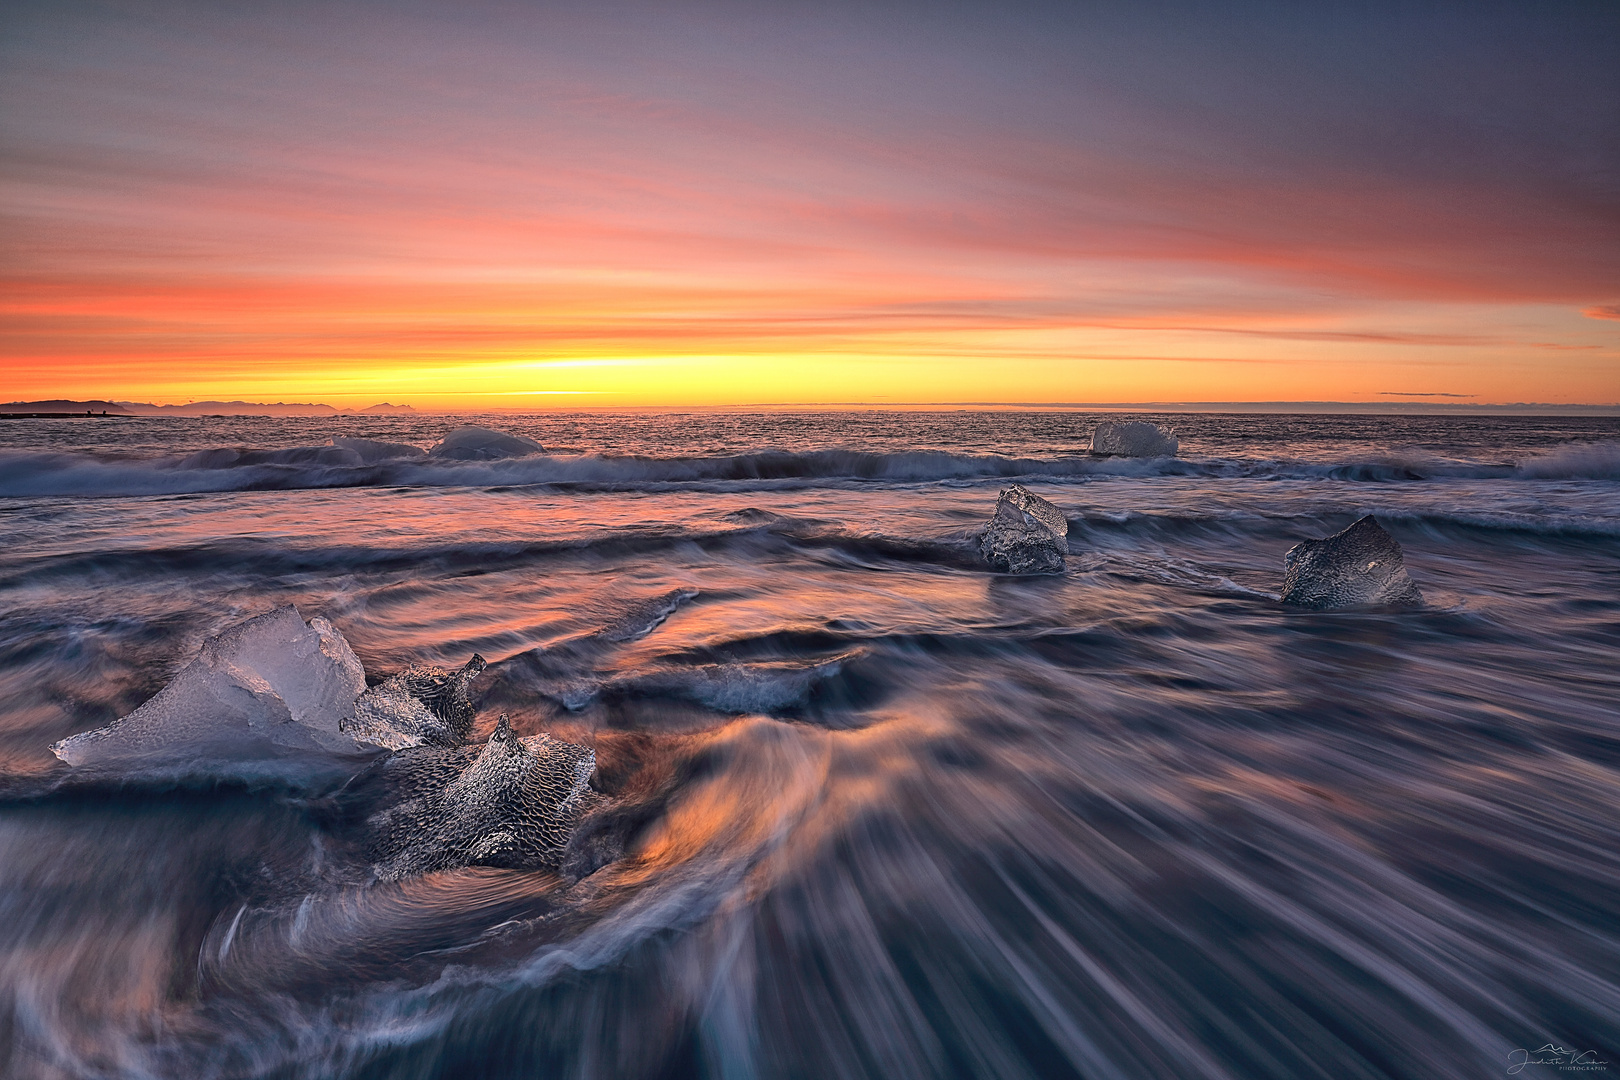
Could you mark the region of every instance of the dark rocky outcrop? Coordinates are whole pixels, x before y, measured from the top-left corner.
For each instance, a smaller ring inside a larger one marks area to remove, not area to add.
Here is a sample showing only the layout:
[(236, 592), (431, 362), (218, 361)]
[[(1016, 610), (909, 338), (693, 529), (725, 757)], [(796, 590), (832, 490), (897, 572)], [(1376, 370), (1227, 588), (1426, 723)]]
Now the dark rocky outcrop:
[(983, 558), (996, 569), (1015, 574), (1062, 573), (1067, 552), (1067, 521), (1057, 507), (1029, 492), (1020, 485), (1014, 484), (1000, 491), (995, 514), (981, 536), (980, 549)]
[(1370, 514), (1343, 530), (1326, 538), (1302, 541), (1287, 552), (1284, 559), (1285, 576), (1282, 591), (1282, 602), (1315, 610), (1367, 606), (1406, 606), (1422, 604), (1423, 597), (1404, 569), (1401, 547)]

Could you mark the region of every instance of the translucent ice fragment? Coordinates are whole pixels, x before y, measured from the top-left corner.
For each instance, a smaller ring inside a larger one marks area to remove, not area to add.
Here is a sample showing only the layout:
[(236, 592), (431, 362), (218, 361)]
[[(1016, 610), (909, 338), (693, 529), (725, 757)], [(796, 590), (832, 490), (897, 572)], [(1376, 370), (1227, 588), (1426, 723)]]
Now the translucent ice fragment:
[(1405, 572), (1400, 545), (1368, 514), (1345, 529), (1326, 538), (1303, 541), (1289, 550), (1284, 557), (1285, 577), (1281, 596), (1284, 603), (1310, 608), (1323, 609), (1363, 606), (1403, 606), (1423, 604), (1422, 594)]
[(587, 786), (595, 765), (594, 750), (541, 735), (518, 739), (504, 714), (487, 743), (481, 748), (407, 750), (386, 761), (383, 768), (407, 797), (370, 820), (369, 852), (377, 879), (386, 881), (469, 865), (527, 868), (560, 865), (577, 820), (588, 803), (600, 798)]
[(1016, 574), (1043, 573), (1062, 573), (1067, 552), (1067, 522), (1060, 510), (1049, 502), (1034, 495), (1019, 485), (1013, 484), (999, 493), (995, 514), (981, 536), (980, 553), (993, 568)]
[(339, 728), (365, 685), (363, 668), (340, 633), (321, 617), (305, 622), (294, 606), (287, 605), (239, 624), (204, 642), (199, 654), (164, 689), (128, 715), (103, 728), (75, 735), (51, 746), (58, 757), (72, 766), (169, 758), (250, 757), (290, 749), (353, 753), (362, 748)]
[(343, 730), (362, 741), (391, 749), (426, 745), (452, 748), (466, 743), (476, 713), (469, 696), (469, 683), (488, 666), (482, 656), (476, 654), (455, 673), (427, 667), (412, 667), (365, 691), (354, 704), (353, 720), (343, 724)]
[(444, 439), (431, 449), (430, 456), (441, 459), (479, 461), (523, 457), (544, 452), (544, 447), (536, 441), (523, 437), (474, 425), (457, 427), (445, 435)]
[(1093, 433), (1091, 453), (1133, 457), (1174, 457), (1179, 449), (1179, 441), (1173, 433), (1147, 421), (1100, 422)]

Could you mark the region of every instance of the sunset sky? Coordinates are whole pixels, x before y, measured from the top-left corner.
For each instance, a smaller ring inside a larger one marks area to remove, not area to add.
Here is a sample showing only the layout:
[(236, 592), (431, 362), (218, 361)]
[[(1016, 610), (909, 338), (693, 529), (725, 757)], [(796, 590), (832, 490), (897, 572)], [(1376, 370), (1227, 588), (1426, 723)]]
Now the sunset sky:
[(1620, 403), (1620, 3), (1484, 4), (610, 3), (44, 3), (8, 2), (0, 15), (0, 400), (70, 397), (175, 402), (209, 397), (473, 409), (813, 402), (1387, 401)]

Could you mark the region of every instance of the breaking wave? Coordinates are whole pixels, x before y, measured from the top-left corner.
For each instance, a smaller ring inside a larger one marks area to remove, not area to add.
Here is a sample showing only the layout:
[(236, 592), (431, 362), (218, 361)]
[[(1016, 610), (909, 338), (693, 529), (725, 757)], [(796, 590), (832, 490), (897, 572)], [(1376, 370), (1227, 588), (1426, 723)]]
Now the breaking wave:
[(1563, 479), (1620, 480), (1620, 442), (1602, 441), (1567, 445), (1549, 453), (1530, 458), (1520, 463), (1516, 471), (1518, 476), (1537, 479)]
[(652, 489), (668, 486), (782, 487), (829, 481), (915, 483), (1023, 478), (1059, 480), (1164, 476), (1393, 482), (1448, 478), (1487, 479), (1620, 479), (1620, 443), (1601, 442), (1568, 447), (1514, 464), (1392, 458), (1337, 462), (1225, 459), (1135, 459), (1072, 455), (1038, 458), (932, 452), (888, 453), (830, 450), (803, 453), (767, 452), (715, 457), (545, 456), (486, 462), (455, 462), (408, 459), (367, 463), (349, 450), (333, 446), (301, 447), (270, 451), (222, 448), (183, 455), (142, 459), (53, 452), (15, 451), (0, 453), (0, 497), (141, 496), (240, 491), (367, 487), (486, 487), (550, 485), (599, 490)]
[(434, 487), (540, 485), (563, 485), (613, 489), (677, 484), (757, 484), (832, 480), (918, 482), (1001, 477), (1182, 474), (1207, 472), (1208, 466), (1172, 461), (1142, 461), (1071, 456), (1043, 459), (938, 452), (886, 453), (829, 450), (804, 453), (766, 452), (719, 457), (543, 456), (487, 462), (398, 461), (367, 464), (347, 460), (354, 455), (334, 447), (309, 447), (275, 451), (210, 450), (179, 457), (109, 459), (77, 454), (26, 452), (0, 453), (0, 497), (152, 495), (231, 491), (384, 486)]

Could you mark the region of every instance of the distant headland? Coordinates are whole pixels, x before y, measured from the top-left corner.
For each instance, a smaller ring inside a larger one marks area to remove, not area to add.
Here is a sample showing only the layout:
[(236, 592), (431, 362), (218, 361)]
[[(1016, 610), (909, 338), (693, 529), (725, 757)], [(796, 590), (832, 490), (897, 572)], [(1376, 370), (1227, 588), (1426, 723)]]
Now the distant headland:
[(98, 400), (81, 401), (62, 399), (0, 403), (0, 414), (38, 416), (173, 416), (190, 417), (213, 416), (311, 416), (413, 414), (417, 411), (411, 406), (382, 403), (363, 408), (341, 408), (319, 403), (262, 403), (239, 401), (199, 401), (178, 405), (157, 405), (145, 403)]

